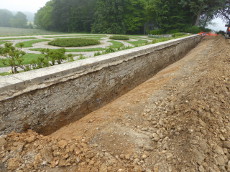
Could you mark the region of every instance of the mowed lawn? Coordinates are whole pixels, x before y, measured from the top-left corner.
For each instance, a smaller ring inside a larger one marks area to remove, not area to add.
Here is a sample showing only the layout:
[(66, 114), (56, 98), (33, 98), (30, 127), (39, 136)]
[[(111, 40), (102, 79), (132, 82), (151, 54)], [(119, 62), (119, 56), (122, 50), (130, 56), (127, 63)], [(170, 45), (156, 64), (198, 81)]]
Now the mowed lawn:
[[(87, 52), (98, 51), (102, 51), (107, 49), (105, 48), (88, 48), (84, 49), (66, 49), (66, 52)], [(112, 45), (107, 48), (120, 48), (125, 45), (120, 42), (116, 41), (108, 41), (112, 43)], [(44, 49), (42, 48), (32, 48), (29, 50), (36, 51), (41, 51)]]
[[(23, 57), (23, 63), (21, 64), (32, 64), (34, 60), (36, 60), (40, 57), (44, 57), (44, 55), (42, 54), (35, 54), (27, 53), (29, 54), (25, 54)], [(0, 67), (6, 67), (11, 65), (8, 64), (3, 64), (3, 59), (0, 59)]]
[(0, 37), (11, 36), (23, 36), (40, 35), (45, 35), (60, 34), (64, 34), (60, 32), (55, 32), (42, 30), (38, 29), (30, 29), (18, 28), (4, 27), (0, 27)]
[(41, 42), (50, 41), (46, 39), (37, 39), (35, 40), (26, 41), (19, 43), (18, 43), (14, 46), (19, 47), (21, 47), (21, 43), (23, 48), (25, 48), (32, 47), (33, 45), (33, 44)]

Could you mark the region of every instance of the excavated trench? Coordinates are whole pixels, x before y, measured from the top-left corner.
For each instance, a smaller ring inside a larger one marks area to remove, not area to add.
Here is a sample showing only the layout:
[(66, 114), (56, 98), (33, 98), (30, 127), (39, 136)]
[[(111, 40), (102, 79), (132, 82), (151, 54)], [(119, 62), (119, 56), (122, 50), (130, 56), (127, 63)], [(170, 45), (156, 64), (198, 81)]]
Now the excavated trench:
[(12, 131), (16, 131), (20, 132), (30, 129), (47, 136), (63, 126), (80, 119), (89, 113), (105, 105), (131, 90), (151, 77), (162, 69), (180, 59), (189, 51), (197, 45), (201, 38), (200, 36), (196, 35), (188, 37), (157, 44), (140, 47), (99, 57), (94, 59), (90, 59), (80, 63), (75, 62), (29, 72), (0, 78), (0, 107), (1, 113), (0, 134), (8, 133)]
[[(182, 59), (168, 66), (156, 74), (148, 80), (142, 83), (113, 101), (90, 113), (78, 120), (61, 128), (46, 137), (31, 130), (24, 133), (17, 133), (13, 132), (7, 135), (0, 137), (0, 171), (24, 171), (73, 172), (77, 171), (82, 172), (127, 172), (131, 171), (138, 172), (142, 171), (151, 172), (170, 172), (174, 171), (193, 172), (204, 172), (208, 171), (223, 172), (230, 172), (230, 64), (229, 40), (220, 37), (206, 37)], [(44, 98), (50, 97), (47, 92)]]

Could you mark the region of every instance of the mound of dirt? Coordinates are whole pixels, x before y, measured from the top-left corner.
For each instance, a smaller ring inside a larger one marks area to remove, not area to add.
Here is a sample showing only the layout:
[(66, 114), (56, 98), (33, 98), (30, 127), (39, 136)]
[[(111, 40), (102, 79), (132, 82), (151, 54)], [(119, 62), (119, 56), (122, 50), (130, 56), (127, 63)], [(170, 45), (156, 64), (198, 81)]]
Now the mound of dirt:
[[(71, 168), (78, 171), (97, 171), (98, 166), (101, 172), (105, 168), (109, 170), (114, 166), (119, 168), (119, 162), (116, 162), (116, 160), (108, 154), (104, 153), (98, 154), (94, 149), (94, 145), (91, 146), (87, 144), (85, 138), (79, 139), (73, 139), (69, 140), (61, 139), (54, 139), (40, 135), (30, 130), (26, 133), (12, 133), (6, 136), (1, 137), (0, 141), (1, 151), (0, 157), (2, 162), (0, 166), (1, 171), (16, 171), (20, 172), (25, 171), (56, 171), (61, 170), (66, 168), (63, 167), (69, 167), (69, 172)], [(104, 162), (108, 162), (111, 161), (112, 166), (107, 168)]]
[(61, 171), (104, 172), (116, 171), (123, 172), (127, 171), (168, 172), (174, 172), (178, 171), (185, 172), (204, 172), (208, 171), (213, 172), (226, 172), (230, 171), (230, 57), (229, 42), (221, 37), (215, 38), (206, 38), (193, 50), (184, 58), (165, 69), (149, 80), (128, 93), (102, 108), (90, 114), (82, 119), (62, 128), (49, 136), (43, 136), (30, 130), (25, 133), (13, 133), (0, 137), (0, 171), (15, 171), (19, 172), (30, 171)]

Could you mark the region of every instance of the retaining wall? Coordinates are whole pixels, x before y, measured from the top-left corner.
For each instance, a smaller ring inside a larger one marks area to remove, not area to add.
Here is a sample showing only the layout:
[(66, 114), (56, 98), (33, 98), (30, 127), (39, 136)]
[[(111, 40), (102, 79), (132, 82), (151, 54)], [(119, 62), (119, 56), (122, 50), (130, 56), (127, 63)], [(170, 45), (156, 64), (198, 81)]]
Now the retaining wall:
[(36, 70), (13, 75), (0, 77), (0, 135), (14, 131), (20, 132), (30, 128), (38, 132), (45, 134), (49, 134), (62, 126), (79, 119), (88, 113), (100, 107), (132, 89), (136, 86), (150, 78), (160, 70), (183, 57), (186, 53), (198, 44), (201, 39), (199, 35), (189, 36), (189, 37), (172, 40), (166, 42), (149, 45), (144, 46), (104, 55), (80, 61), (73, 62)]

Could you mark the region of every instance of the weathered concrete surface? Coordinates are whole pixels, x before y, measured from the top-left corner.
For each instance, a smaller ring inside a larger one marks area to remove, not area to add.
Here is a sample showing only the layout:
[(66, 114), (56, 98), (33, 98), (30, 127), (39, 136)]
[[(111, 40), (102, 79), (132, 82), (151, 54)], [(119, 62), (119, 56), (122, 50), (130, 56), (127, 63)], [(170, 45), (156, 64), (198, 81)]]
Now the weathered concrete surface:
[(93, 59), (88, 59), (81, 61), (63, 64), (46, 68), (9, 76), (0, 77), (0, 135), (12, 131), (22, 131), (30, 128), (44, 134), (48, 134), (54, 131), (60, 127), (82, 117), (86, 114), (98, 108), (135, 87), (152, 76), (161, 69), (181, 58), (199, 42), (201, 37), (197, 35), (147, 46), (139, 47), (110, 54), (99, 56)]

